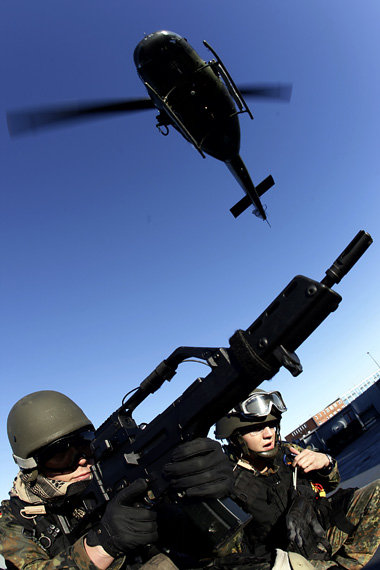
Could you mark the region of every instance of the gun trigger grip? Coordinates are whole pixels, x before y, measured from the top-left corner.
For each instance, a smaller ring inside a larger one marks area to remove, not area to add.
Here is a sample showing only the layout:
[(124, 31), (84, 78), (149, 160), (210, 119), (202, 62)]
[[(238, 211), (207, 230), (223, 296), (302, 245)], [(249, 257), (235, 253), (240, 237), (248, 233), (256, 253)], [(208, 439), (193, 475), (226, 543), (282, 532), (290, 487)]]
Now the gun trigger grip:
[(303, 370), (301, 363), (297, 355), (288, 351), (281, 345), (280, 345), (273, 351), (273, 355), (279, 363), (287, 369), (294, 377), (299, 375)]

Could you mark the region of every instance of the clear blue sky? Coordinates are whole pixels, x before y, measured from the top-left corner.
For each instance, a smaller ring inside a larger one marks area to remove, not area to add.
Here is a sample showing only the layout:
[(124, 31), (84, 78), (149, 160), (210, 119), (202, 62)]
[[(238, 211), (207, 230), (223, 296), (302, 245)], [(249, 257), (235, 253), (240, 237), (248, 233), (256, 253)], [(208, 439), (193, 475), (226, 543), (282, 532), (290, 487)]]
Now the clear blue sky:
[[(371, 233), (375, 243), (336, 289), (344, 297), (340, 307), (297, 352), (305, 370), (296, 380), (283, 371), (266, 387), (281, 390), (289, 409), (283, 420), (284, 435), (376, 369), (368, 351), (379, 361), (379, 141), (380, 126), (379, 23), (380, 6), (377, 0), (363, 2), (284, 0), (161, 2), (17, 0), (0, 4), (0, 51), (1, 323), (1, 497), (6, 495), (16, 470), (6, 436), (6, 416), (14, 402), (29, 392), (54, 388), (74, 398), (98, 426), (120, 403), (123, 395), (138, 384), (162, 360), (179, 345), (224, 346), (236, 328), (246, 328), (297, 273), (318, 279), (360, 228)], [(243, 194), (223, 164), (209, 157), (204, 159), (174, 131), (165, 139), (156, 131), (154, 111), (107, 119), (10, 140), (4, 115), (8, 110), (67, 101), (146, 96), (133, 64), (133, 49), (145, 34), (161, 29), (172, 30), (186, 37), (205, 60), (210, 57), (201, 40), (206, 39), (222, 58), (236, 82), (293, 82), (291, 104), (249, 101), (255, 120), (241, 116), (241, 154), (256, 183), (271, 172), (277, 184), (264, 198), (272, 228), (247, 212), (235, 221), (228, 210)], [(138, 410), (137, 421), (149, 419), (162, 410), (198, 376), (208, 372), (197, 364), (184, 364), (173, 381)]]

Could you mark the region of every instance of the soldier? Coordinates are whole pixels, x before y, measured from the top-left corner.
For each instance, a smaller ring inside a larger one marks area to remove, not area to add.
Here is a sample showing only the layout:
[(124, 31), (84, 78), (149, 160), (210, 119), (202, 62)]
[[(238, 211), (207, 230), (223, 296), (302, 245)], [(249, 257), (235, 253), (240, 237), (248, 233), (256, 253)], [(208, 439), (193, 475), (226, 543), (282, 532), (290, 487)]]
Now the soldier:
[[(158, 538), (157, 513), (153, 510), (140, 505), (147, 490), (147, 482), (140, 478), (119, 493), (109, 502), (98, 524), (88, 522), (84, 509), (78, 508), (78, 497), (90, 480), (93, 461), (90, 444), (94, 437), (94, 426), (82, 410), (68, 397), (58, 392), (46, 390), (27, 395), (14, 405), (8, 416), (8, 435), (14, 458), (20, 469), (10, 492), (10, 499), (2, 502), (2, 517), (0, 521), (0, 552), (6, 560), (8, 567), (45, 569), (50, 568), (112, 569), (127, 568), (155, 568), (159, 570), (176, 569), (174, 563), (157, 549), (141, 547), (154, 544)], [(177, 446), (174, 460), (165, 467), (173, 487), (184, 490), (193, 497), (220, 497), (228, 494), (232, 485), (232, 469), (218, 442), (205, 438), (200, 438)], [(63, 532), (68, 521), (74, 533)], [(197, 468), (195, 478), (192, 465), (195, 459)]]
[(340, 489), (327, 500), (326, 494), (337, 488), (340, 479), (336, 460), (325, 454), (289, 444), (280, 440), (280, 419), (286, 408), (280, 392), (255, 389), (249, 397), (216, 424), (215, 438), (228, 440), (227, 452), (234, 464), (234, 487), (232, 495), (235, 501), (253, 517), (244, 530), (244, 537), (251, 554), (270, 568), (278, 555), (288, 551), (291, 564), (295, 556), (292, 552), (303, 555), (318, 569), (337, 568), (357, 569), (362, 567), (374, 556), (380, 540), (379, 521), (379, 505), (380, 485), (378, 480), (361, 489)]

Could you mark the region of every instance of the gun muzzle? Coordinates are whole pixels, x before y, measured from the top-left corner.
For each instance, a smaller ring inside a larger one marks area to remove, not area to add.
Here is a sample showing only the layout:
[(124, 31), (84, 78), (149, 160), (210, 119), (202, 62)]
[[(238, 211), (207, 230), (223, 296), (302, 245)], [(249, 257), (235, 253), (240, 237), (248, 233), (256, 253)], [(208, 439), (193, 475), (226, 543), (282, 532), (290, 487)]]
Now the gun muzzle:
[(372, 236), (363, 230), (360, 230), (354, 238), (334, 262), (329, 269), (326, 270), (326, 275), (321, 282), (323, 284), (330, 288), (335, 284), (339, 283), (342, 278), (347, 274), (368, 248), (373, 241)]

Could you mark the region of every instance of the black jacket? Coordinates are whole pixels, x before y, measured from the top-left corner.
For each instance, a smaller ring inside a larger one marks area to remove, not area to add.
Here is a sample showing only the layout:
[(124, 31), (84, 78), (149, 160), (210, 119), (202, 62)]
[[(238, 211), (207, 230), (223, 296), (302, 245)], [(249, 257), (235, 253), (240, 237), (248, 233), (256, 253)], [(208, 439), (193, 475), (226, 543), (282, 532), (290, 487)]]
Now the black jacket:
[[(245, 528), (245, 535), (250, 550), (255, 556), (269, 560), (275, 548), (286, 549), (288, 542), (285, 518), (292, 501), (292, 485), (293, 468), (285, 462), (286, 453), (289, 447), (288, 443), (280, 443), (280, 449), (269, 472), (262, 474), (254, 470), (250, 470), (248, 462), (239, 461), (235, 466), (235, 478), (233, 494), (233, 499), (253, 517)], [(339, 484), (339, 476), (336, 466), (329, 475), (325, 476), (316, 471), (311, 472), (307, 476), (298, 472), (297, 487), (303, 494), (312, 496), (316, 495), (310, 482), (320, 483), (326, 491), (331, 491)]]

